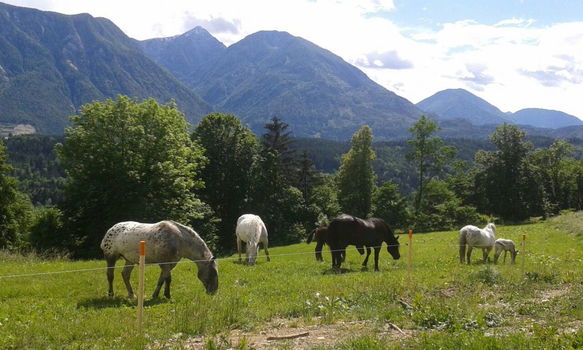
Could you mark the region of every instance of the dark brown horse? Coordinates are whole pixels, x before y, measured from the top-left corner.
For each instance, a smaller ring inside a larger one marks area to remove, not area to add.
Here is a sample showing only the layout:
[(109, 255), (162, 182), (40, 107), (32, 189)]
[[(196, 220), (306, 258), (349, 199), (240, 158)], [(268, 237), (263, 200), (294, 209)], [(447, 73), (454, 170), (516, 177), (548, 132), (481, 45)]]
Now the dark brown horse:
[[(311, 243), (312, 239), (316, 241), (315, 256), (317, 261), (323, 261), (322, 253), (322, 249), (325, 244), (327, 244), (328, 236), (328, 227), (324, 226), (323, 227), (319, 227), (314, 230), (308, 235), (307, 240), (307, 244)], [(357, 249), (362, 256), (364, 253), (364, 246), (356, 246)], [(344, 261), (346, 252), (342, 250), (341, 255), (342, 262)]]
[(383, 220), (378, 218), (372, 218), (364, 220), (356, 217), (343, 215), (332, 220), (328, 227), (327, 234), (328, 238), (326, 243), (330, 246), (332, 257), (332, 268), (339, 269), (342, 262), (342, 253), (348, 245), (363, 246), (367, 246), (367, 254), (363, 264), (366, 268), (370, 252), (370, 248), (374, 248), (375, 271), (378, 271), (378, 261), (382, 242), (387, 243), (387, 250), (395, 260), (400, 258), (398, 237), (395, 237), (394, 233), (387, 223)]

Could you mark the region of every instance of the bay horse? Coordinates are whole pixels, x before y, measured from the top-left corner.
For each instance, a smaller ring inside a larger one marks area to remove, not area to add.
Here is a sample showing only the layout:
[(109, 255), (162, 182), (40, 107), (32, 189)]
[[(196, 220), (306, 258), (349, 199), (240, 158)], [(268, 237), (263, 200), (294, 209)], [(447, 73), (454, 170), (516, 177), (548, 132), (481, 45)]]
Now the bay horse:
[(367, 246), (367, 255), (362, 264), (366, 268), (370, 252), (370, 248), (374, 248), (375, 271), (379, 271), (378, 262), (382, 242), (387, 243), (387, 250), (395, 260), (400, 258), (398, 237), (395, 236), (393, 231), (385, 221), (379, 218), (372, 218), (364, 220), (353, 216), (343, 215), (332, 220), (328, 227), (328, 244), (330, 248), (332, 256), (332, 269), (339, 269), (342, 262), (342, 253), (348, 245), (363, 246)]
[(265, 251), (267, 257), (267, 261), (270, 261), (268, 249), (268, 233), (265, 225), (258, 215), (250, 214), (244, 214), (239, 217), (237, 221), (236, 231), (237, 249), (239, 256), (239, 261), (241, 261), (241, 246), (242, 242), (246, 242), (246, 259), (248, 265), (254, 265), (258, 254), (258, 244), (261, 243)]
[(496, 240), (495, 235), (496, 228), (494, 223), (488, 223), (484, 229), (481, 229), (475, 226), (471, 225), (464, 226), (460, 231), (459, 242), (459, 249), (460, 263), (464, 263), (466, 244), (467, 246), (467, 264), (470, 264), (471, 253), (473, 248), (481, 248), (483, 255), (483, 261), (486, 262), (490, 252), (493, 248)]
[(113, 288), (114, 270), (116, 262), (119, 258), (124, 258), (126, 263), (121, 274), (130, 298), (135, 297), (130, 281), (130, 276), (135, 264), (139, 263), (139, 241), (145, 241), (146, 247), (145, 263), (150, 264), (158, 264), (162, 270), (152, 297), (157, 299), (161, 288), (165, 282), (164, 296), (170, 298), (171, 271), (181, 258), (187, 258), (195, 262), (198, 267), (198, 277), (204, 286), (208, 294), (214, 294), (218, 288), (218, 266), (213, 255), (202, 238), (191, 228), (173, 221), (163, 221), (152, 224), (129, 221), (118, 223), (111, 227), (104, 236), (100, 246), (103, 251), (107, 264), (107, 277), (109, 285), (108, 296), (114, 296)]
[[(322, 227), (319, 227), (314, 230), (308, 235), (306, 243), (309, 244), (312, 240), (316, 240), (315, 255), (317, 261), (323, 261), (322, 251), (323, 245), (327, 244), (328, 238), (328, 229), (327, 225)], [(364, 246), (356, 246), (357, 249), (362, 256), (364, 253)], [(346, 252), (342, 250), (341, 255), (342, 262), (345, 258)]]

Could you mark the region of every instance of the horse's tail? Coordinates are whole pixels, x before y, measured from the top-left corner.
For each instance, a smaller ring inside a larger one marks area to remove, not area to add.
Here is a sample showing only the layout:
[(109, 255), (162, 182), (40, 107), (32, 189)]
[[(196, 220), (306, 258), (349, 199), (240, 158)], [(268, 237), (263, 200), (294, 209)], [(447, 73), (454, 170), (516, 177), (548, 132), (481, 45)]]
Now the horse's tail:
[(463, 227), (460, 231), (459, 244), (459, 250), (460, 262), (464, 264), (467, 239), (467, 232)]
[(313, 231), (311, 231), (307, 237), (306, 243), (308, 244), (311, 243), (314, 237), (316, 230), (315, 228)]

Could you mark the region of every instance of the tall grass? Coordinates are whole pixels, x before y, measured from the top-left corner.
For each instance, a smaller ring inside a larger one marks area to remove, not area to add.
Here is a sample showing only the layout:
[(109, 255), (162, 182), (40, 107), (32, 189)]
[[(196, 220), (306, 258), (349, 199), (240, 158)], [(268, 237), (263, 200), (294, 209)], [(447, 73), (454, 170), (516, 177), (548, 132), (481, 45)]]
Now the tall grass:
[[(334, 348), (350, 349), (423, 348), (488, 348), (529, 347), (540, 343), (549, 348), (576, 347), (583, 343), (579, 320), (583, 319), (583, 244), (576, 236), (560, 229), (551, 222), (526, 225), (498, 227), (497, 236), (512, 239), (519, 244), (523, 231), (528, 236), (524, 276), (521, 271), (522, 251), (515, 264), (484, 265), (478, 261), (482, 253), (475, 252), (471, 266), (458, 264), (457, 231), (414, 235), (413, 276), (407, 276), (407, 247), (402, 245), (400, 261), (393, 261), (385, 250), (381, 253), (380, 272), (361, 271), (362, 258), (354, 248), (349, 248), (343, 273), (332, 272), (328, 253), (323, 264), (316, 262), (313, 253), (314, 245), (299, 244), (269, 249), (273, 259), (269, 264), (261, 253), (256, 266), (244, 266), (229, 258), (219, 261), (219, 292), (213, 296), (207, 295), (196, 277), (196, 265), (185, 260), (173, 270), (172, 299), (153, 300), (149, 297), (160, 272), (156, 265), (146, 268), (146, 295), (144, 328), (142, 335), (136, 331), (136, 300), (128, 299), (118, 270), (114, 282), (116, 297), (108, 298), (105, 270), (9, 278), (0, 278), (0, 348), (70, 348), (122, 349), (179, 347), (190, 337), (206, 336), (207, 348), (232, 348), (224, 336), (235, 329), (252, 334), (266, 327), (269, 321), (283, 319), (296, 324), (332, 324), (346, 321), (363, 320), (380, 329), (389, 322), (414, 333), (415, 337), (389, 342), (371, 333), (339, 341)], [(104, 261), (75, 261), (16, 256), (3, 252), (0, 256), (0, 276), (86, 269), (105, 267)], [(137, 287), (137, 276), (134, 272), (131, 282)], [(550, 335), (545, 329), (552, 329), (555, 335)]]

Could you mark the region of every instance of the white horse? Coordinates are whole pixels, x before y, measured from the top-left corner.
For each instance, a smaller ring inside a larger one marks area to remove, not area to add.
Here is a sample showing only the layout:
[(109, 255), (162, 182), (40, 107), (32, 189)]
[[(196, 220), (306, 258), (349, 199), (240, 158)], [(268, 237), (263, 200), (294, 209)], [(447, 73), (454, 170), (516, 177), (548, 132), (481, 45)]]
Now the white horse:
[(504, 256), (503, 262), (505, 263), (507, 253), (510, 252), (511, 258), (511, 264), (515, 264), (516, 257), (519, 250), (516, 250), (514, 242), (512, 240), (504, 239), (497, 239), (495, 242), (495, 246), (494, 263), (498, 263), (497, 262), (503, 250)]
[(464, 264), (464, 258), (466, 247), (468, 247), (467, 256), (467, 263), (470, 264), (470, 259), (473, 248), (481, 248), (483, 253), (483, 259), (486, 263), (490, 252), (494, 246), (496, 240), (495, 235), (496, 228), (494, 223), (488, 223), (486, 227), (482, 229), (472, 225), (467, 225), (460, 230), (459, 247), (460, 262)]
[(188, 227), (173, 221), (163, 221), (153, 224), (149, 224), (129, 221), (117, 223), (107, 231), (101, 243), (101, 248), (104, 253), (108, 268), (107, 275), (109, 286), (109, 296), (113, 296), (113, 290), (114, 268), (117, 260), (121, 257), (125, 259), (126, 265), (121, 273), (130, 298), (135, 296), (130, 281), (130, 275), (133, 268), (139, 261), (139, 242), (143, 240), (146, 246), (145, 263), (158, 263), (161, 271), (157, 285), (152, 297), (157, 298), (163, 282), (165, 285), (164, 295), (170, 299), (171, 271), (179, 260), (184, 257), (194, 261), (198, 266), (198, 278), (203, 284), (208, 294), (214, 294), (218, 288), (218, 267), (214, 257), (206, 244), (196, 232)]
[(244, 214), (239, 217), (237, 221), (236, 231), (237, 249), (239, 256), (239, 261), (241, 261), (241, 246), (242, 242), (246, 242), (246, 257), (248, 265), (254, 265), (258, 252), (258, 244), (261, 243), (265, 251), (267, 257), (267, 261), (270, 261), (268, 249), (268, 233), (265, 225), (259, 216), (252, 214)]

